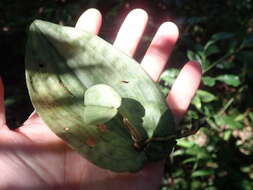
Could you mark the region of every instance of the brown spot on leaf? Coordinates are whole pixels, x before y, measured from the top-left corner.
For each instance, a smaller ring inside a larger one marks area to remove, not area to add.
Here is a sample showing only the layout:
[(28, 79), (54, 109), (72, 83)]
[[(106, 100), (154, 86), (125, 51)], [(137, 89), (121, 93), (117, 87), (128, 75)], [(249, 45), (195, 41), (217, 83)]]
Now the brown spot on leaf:
[(67, 127), (65, 127), (64, 130), (67, 131), (70, 129)]
[(108, 131), (108, 129), (106, 125), (102, 124), (100, 125), (97, 126), (97, 127), (100, 132), (104, 132)]
[(86, 144), (90, 147), (92, 148), (96, 146), (96, 142), (93, 137), (88, 137), (86, 141)]
[(125, 80), (120, 81), (124, 83), (129, 83), (129, 81)]

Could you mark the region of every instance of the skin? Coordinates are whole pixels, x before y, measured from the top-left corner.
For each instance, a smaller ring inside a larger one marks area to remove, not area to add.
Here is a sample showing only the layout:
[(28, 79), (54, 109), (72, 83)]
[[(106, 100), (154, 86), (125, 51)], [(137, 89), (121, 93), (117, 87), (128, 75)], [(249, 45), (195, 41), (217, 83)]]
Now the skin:
[[(0, 167), (2, 172), (0, 174), (0, 190), (13, 190), (17, 189), (22, 190), (52, 189), (59, 190), (68, 189), (77, 190), (81, 189), (94, 190), (99, 190), (103, 189), (108, 190), (120, 188), (122, 190), (134, 190), (141, 189), (152, 190), (159, 189), (163, 172), (164, 162), (154, 163), (148, 165), (140, 172), (134, 174), (122, 173), (114, 173), (110, 171), (99, 168), (89, 162), (70, 149), (66, 144), (53, 133), (48, 128), (35, 112), (15, 131), (9, 130), (6, 124), (3, 98), (4, 92), (2, 81), (0, 79)], [(165, 66), (172, 50), (178, 38), (178, 29), (176, 25), (170, 22), (165, 22), (160, 27), (154, 37), (141, 63), (143, 67), (153, 80), (157, 81)], [(195, 93), (199, 85), (201, 77), (201, 66), (196, 62), (190, 61), (185, 64), (166, 99), (178, 123), (186, 112), (191, 100)], [(148, 15), (144, 10), (136, 9), (129, 13), (122, 25), (114, 41), (114, 46), (120, 49), (131, 57), (137, 51), (137, 47), (147, 23)], [(102, 17), (99, 11), (94, 9), (88, 9), (77, 21), (76, 28), (98, 34), (102, 21)]]

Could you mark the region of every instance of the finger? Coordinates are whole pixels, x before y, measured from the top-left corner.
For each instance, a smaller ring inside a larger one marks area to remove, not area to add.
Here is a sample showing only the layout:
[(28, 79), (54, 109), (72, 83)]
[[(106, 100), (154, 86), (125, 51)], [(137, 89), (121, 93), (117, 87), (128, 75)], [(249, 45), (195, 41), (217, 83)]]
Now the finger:
[(174, 23), (170, 22), (164, 22), (160, 27), (154, 37), (141, 63), (141, 64), (144, 69), (150, 76), (156, 82), (159, 78), (169, 58), (175, 44), (178, 38), (179, 34), (177, 26)]
[(5, 113), (4, 98), (4, 88), (3, 83), (1, 77), (0, 78), (0, 127), (1, 129), (4, 125), (5, 127), (6, 122)]
[(76, 24), (75, 28), (89, 32), (94, 34), (98, 34), (102, 23), (102, 16), (100, 12), (96, 9), (92, 8), (93, 9), (89, 9), (82, 14), (78, 20)]
[(147, 13), (144, 10), (140, 9), (136, 9), (132, 11), (131, 11), (126, 18), (123, 23), (118, 33), (114, 42), (114, 47), (115, 47), (126, 53), (127, 55), (131, 56), (135, 53), (136, 49), (145, 29), (147, 23), (148, 17)]
[(199, 63), (194, 61), (189, 61), (182, 69), (173, 85), (169, 94), (166, 99), (168, 104), (172, 111), (176, 119), (177, 124), (178, 123), (186, 112), (190, 103), (196, 92), (199, 86), (201, 79), (201, 73), (202, 75), (201, 67)]

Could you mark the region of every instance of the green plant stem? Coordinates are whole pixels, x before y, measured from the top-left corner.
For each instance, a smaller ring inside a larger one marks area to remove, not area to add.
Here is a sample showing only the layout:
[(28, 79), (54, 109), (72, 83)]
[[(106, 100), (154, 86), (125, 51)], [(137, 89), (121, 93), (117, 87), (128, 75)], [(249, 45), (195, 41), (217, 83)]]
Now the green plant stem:
[(245, 88), (245, 86), (241, 86), (237, 91), (234, 96), (229, 99), (228, 101), (220, 111), (219, 110), (217, 115), (220, 116), (227, 110), (234, 101), (236, 96), (241, 93), (242, 93), (242, 92)]
[(222, 62), (226, 59), (234, 54), (235, 54), (235, 52), (232, 52), (228, 53), (213, 63), (208, 67), (204, 70), (203, 71), (203, 75), (207, 73), (205, 72), (207, 72), (217, 65)]
[(230, 98), (223, 108), (218, 112), (217, 116), (221, 116), (223, 113), (224, 115), (224, 113), (230, 106), (234, 101), (234, 97)]
[(210, 118), (206, 117), (206, 119), (205, 119), (207, 123), (212, 127), (210, 128), (216, 129), (214, 130), (219, 131), (219, 127), (217, 126), (215, 122), (213, 122)]
[(226, 53), (225, 55), (213, 63), (208, 67), (204, 70), (203, 71), (203, 75), (210, 70), (220, 63), (222, 62), (229, 57), (236, 54), (237, 53), (241, 50), (243, 49), (243, 45), (241, 44), (237, 49), (231, 52)]

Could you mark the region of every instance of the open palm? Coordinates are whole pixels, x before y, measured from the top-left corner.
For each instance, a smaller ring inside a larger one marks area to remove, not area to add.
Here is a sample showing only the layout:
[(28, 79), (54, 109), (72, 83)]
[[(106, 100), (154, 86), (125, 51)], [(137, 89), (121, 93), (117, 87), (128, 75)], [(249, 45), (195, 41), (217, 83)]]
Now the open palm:
[[(121, 173), (116, 173), (96, 167), (67, 146), (64, 142), (55, 135), (38, 116), (34, 111), (24, 124), (15, 131), (9, 130), (5, 123), (5, 117), (3, 101), (3, 85), (0, 80), (0, 186), (1, 190), (30, 190), (45, 189), (43, 190), (57, 189), (80, 190), (78, 189), (97, 190), (108, 190), (120, 188), (122, 190), (147, 189), (156, 189), (159, 187), (163, 171), (163, 162), (149, 164), (141, 171), (135, 174)], [(141, 63), (141, 64), (154, 81), (157, 81), (165, 66), (178, 37), (178, 32), (177, 28), (173, 23), (165, 22), (159, 28)], [(195, 62), (187, 62), (181, 71), (167, 98), (167, 101), (175, 117), (177, 122), (179, 122), (186, 110), (199, 84), (201, 75), (201, 70), (199, 64)], [(137, 9), (130, 12), (122, 25), (114, 42), (114, 46), (120, 49), (130, 56), (134, 54), (137, 46), (141, 38), (147, 22), (147, 14), (143, 10)], [(99, 32), (102, 20), (101, 14), (96, 9), (89, 9), (81, 16), (76, 25), (77, 28), (88, 31), (95, 34)]]

